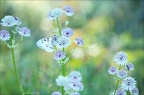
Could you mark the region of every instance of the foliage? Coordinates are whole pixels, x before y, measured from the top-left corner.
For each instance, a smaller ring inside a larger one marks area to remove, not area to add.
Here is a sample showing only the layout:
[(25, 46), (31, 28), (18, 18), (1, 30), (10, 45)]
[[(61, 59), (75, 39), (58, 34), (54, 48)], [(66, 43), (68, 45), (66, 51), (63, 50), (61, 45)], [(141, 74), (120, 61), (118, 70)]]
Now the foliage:
[[(26, 41), (23, 41), (15, 50), (15, 54), (16, 60), (19, 76), (20, 83), (25, 85), (24, 88), (29, 91), (33, 93), (43, 95), (41, 94), (51, 95), (52, 91), (61, 90), (60, 88), (56, 86), (56, 82), (55, 80), (60, 73), (61, 69), (53, 58), (53, 53), (49, 54), (44, 51), (39, 49), (35, 44), (37, 40), (43, 37), (51, 36), (51, 24), (47, 17), (49, 11), (53, 8), (58, 6), (62, 7), (66, 5), (71, 5), (75, 10), (76, 15), (70, 18), (71, 23), (70, 24), (74, 30), (74, 39), (80, 34), (85, 40), (86, 45), (82, 48), (77, 48), (67, 66), (68, 70), (68, 74), (72, 70), (76, 70), (80, 71), (83, 77), (84, 81), (84, 88), (85, 90), (80, 93), (83, 95), (108, 95), (110, 91), (114, 88), (113, 79), (108, 73), (108, 69), (110, 65), (114, 65), (113, 59), (116, 52), (123, 51), (127, 53), (129, 57), (129, 61), (134, 64), (135, 68), (134, 72), (131, 73), (131, 75), (137, 82), (137, 87), (139, 88), (140, 94), (144, 93), (143, 87), (144, 81), (144, 67), (144, 51), (143, 53), (144, 45), (143, 38), (144, 34), (143, 27), (144, 13), (143, 8), (144, 0), (132, 1), (123, 0), (123, 1), (118, 0), (98, 1), (100, 0), (92, 1), (94, 0), (88, 1), (16, 1), (18, 0), (10, 1), (5, 1), (1, 0), (0, 3), (0, 20), (6, 15), (13, 15), (19, 17), (23, 21), (23, 25), (29, 27), (31, 31), (31, 38), (22, 39)], [(12, 60), (10, 55), (11, 51), (0, 41), (0, 76), (0, 94), (14, 94), (18, 93), (16, 90), (16, 86), (13, 67)], [(4, 28), (0, 26), (0, 29), (4, 29)]]

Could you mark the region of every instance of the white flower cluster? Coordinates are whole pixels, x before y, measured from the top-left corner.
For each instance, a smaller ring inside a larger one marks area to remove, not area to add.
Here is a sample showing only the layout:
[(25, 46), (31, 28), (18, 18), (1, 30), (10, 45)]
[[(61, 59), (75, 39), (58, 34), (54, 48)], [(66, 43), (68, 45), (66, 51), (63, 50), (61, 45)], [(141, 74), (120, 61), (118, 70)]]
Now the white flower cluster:
[(65, 6), (63, 10), (60, 8), (55, 8), (50, 11), (48, 15), (49, 20), (54, 20), (59, 17), (64, 13), (66, 16), (70, 16), (74, 15), (74, 9), (70, 6)]
[[(71, 40), (70, 38), (74, 33), (73, 29), (69, 28), (66, 24), (66, 28), (63, 28), (61, 31), (61, 28), (59, 24), (58, 19), (55, 18), (58, 18), (64, 13), (68, 16), (72, 16), (74, 13), (74, 11), (72, 7), (70, 6), (65, 6), (64, 8), (64, 12), (63, 12), (61, 8), (56, 8), (51, 10), (48, 16), (49, 19), (52, 20), (54, 21), (52, 22), (57, 22), (57, 25), (53, 25), (56, 27), (53, 32), (55, 34), (52, 36), (47, 38), (43, 38), (37, 41), (36, 44), (38, 47), (48, 52), (55, 52), (54, 57), (54, 59), (58, 61), (61, 65), (66, 63), (68, 61), (73, 52), (73, 50), (70, 55), (70, 56), (67, 56), (64, 50), (64, 49), (69, 47), (70, 46), (72, 41)], [(79, 46), (83, 46), (84, 44), (84, 42), (82, 38), (81, 37), (77, 37), (74, 42)], [(24, 34), (22, 31), (21, 34)]]
[[(117, 90), (115, 94), (118, 95), (126, 95), (126, 91), (128, 91), (132, 94), (134, 95), (138, 95), (139, 93), (138, 87), (137, 89), (136, 86), (136, 82), (132, 77), (128, 77), (128, 71), (130, 71), (134, 70), (134, 66), (133, 64), (128, 62), (127, 60), (128, 58), (126, 53), (124, 52), (120, 52), (116, 53), (116, 54), (114, 58), (114, 61), (119, 65), (119, 69), (118, 70), (115, 66), (111, 66), (108, 70), (108, 73), (112, 75), (113, 75), (114, 78), (118, 81), (122, 80), (122, 82), (121, 87)], [(125, 68), (125, 70), (123, 69), (120, 68)], [(124, 66), (124, 67), (121, 66), (125, 65)]]
[(83, 90), (84, 86), (83, 86), (81, 73), (77, 71), (74, 71), (70, 72), (71, 73), (67, 76), (59, 76), (56, 80), (57, 85), (59, 86), (63, 86), (66, 93), (72, 95), (80, 95), (79, 92)]
[(4, 26), (11, 27), (15, 25), (20, 25), (21, 24), (21, 20), (20, 22), (19, 18), (12, 16), (8, 16), (10, 15), (6, 16), (1, 20), (1, 25)]
[(135, 82), (134, 78), (130, 77), (125, 77), (127, 78), (123, 78), (125, 79), (123, 80), (120, 88), (116, 91), (116, 95), (126, 95), (126, 91), (127, 93), (128, 91), (133, 95), (138, 95), (139, 94), (139, 90), (136, 86), (136, 80)]
[[(70, 16), (74, 15), (74, 11), (72, 7), (70, 6), (65, 6), (63, 10), (60, 8), (55, 8), (50, 11), (48, 15), (48, 19), (51, 20), (54, 27), (53, 31), (54, 35), (46, 38), (43, 38), (37, 41), (36, 44), (38, 47), (48, 52), (54, 52), (54, 58), (62, 67), (62, 76), (59, 76), (56, 80), (58, 86), (62, 86), (62, 93), (63, 95), (65, 91), (66, 94), (73, 95), (80, 95), (79, 91), (82, 91), (83, 89), (82, 77), (80, 73), (81, 72), (76, 71), (72, 71), (68, 76), (65, 76), (65, 72), (64, 67), (69, 60), (74, 51), (76, 47), (73, 49), (72, 50), (69, 56), (66, 53), (66, 48), (68, 48), (71, 44), (71, 37), (73, 36), (74, 32), (74, 30), (67, 26), (69, 23), (68, 18), (65, 22), (65, 27), (60, 27), (64, 25), (59, 25), (59, 19), (62, 14), (65, 14), (66, 16)], [(75, 42), (77, 46), (83, 46), (84, 44), (84, 42), (82, 38), (81, 37), (77, 37), (74, 42)], [(61, 95), (61, 93), (57, 91), (55, 92), (53, 92), (52, 95)]]
[[(0, 24), (5, 27), (9, 27), (9, 30), (1, 30), (0, 33), (0, 39), (6, 43), (4, 44), (8, 44), (6, 45), (11, 48), (15, 47), (22, 41), (22, 37), (25, 36), (26, 37), (30, 37), (30, 30), (26, 27), (21, 27), (23, 28), (18, 27), (22, 23), (18, 17), (11, 16), (7, 15), (9, 16), (6, 16), (2, 19)], [(21, 36), (20, 42), (19, 40), (17, 44), (15, 44), (16, 40), (15, 42), (15, 36), (18, 32)], [(5, 42), (9, 40), (10, 40), (11, 40), (12, 44), (13, 45), (9, 45), (8, 43)], [(15, 30), (11, 30), (14, 29), (10, 27), (14, 27), (15, 28), (14, 26), (17, 26), (16, 29)]]
[(116, 52), (114, 59), (115, 62), (119, 65), (124, 65), (127, 61), (128, 58), (126, 53), (122, 51), (117, 53)]

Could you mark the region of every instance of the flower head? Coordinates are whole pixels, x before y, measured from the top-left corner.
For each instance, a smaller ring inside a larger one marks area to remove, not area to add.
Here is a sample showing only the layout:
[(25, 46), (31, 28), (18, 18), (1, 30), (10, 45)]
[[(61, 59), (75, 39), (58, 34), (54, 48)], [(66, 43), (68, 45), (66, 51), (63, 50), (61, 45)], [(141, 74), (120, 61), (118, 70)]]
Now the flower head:
[(66, 37), (62, 36), (58, 38), (56, 45), (58, 48), (67, 48), (71, 43), (70, 39)]
[(136, 95), (140, 94), (139, 93), (139, 89), (135, 87), (131, 89), (130, 90), (131, 94)]
[(1, 25), (4, 26), (10, 27), (16, 25), (20, 25), (21, 23), (19, 19), (16, 18), (18, 17), (9, 16), (5, 16), (1, 21)]
[(60, 92), (56, 91), (51, 94), (52, 95), (62, 95)]
[(136, 84), (136, 82), (133, 78), (129, 77), (126, 77), (122, 82), (121, 87), (122, 89), (127, 90), (134, 88)]
[(57, 18), (55, 17), (51, 14), (51, 11), (48, 15), (48, 19), (51, 20), (53, 20)]
[(58, 85), (59, 86), (63, 86), (67, 85), (69, 81), (68, 77), (60, 76), (56, 79), (57, 86)]
[(84, 42), (82, 38), (78, 37), (75, 39), (75, 43), (79, 46), (83, 46), (84, 44)]
[(48, 18), (51, 20), (55, 19), (60, 16), (63, 14), (61, 13), (63, 13), (61, 8), (55, 8), (53, 9), (52, 9), (48, 15)]
[(76, 71), (71, 71), (73, 72), (70, 72), (69, 76), (68, 76), (70, 80), (75, 80), (82, 81), (82, 77), (80, 72)]
[(72, 16), (74, 13), (74, 9), (70, 6), (65, 6), (64, 9), (65, 12), (64, 13), (68, 16)]
[(65, 52), (64, 52), (60, 50), (58, 51), (56, 51), (54, 55), (54, 59), (59, 60), (60, 60), (66, 57), (66, 56)]
[(125, 78), (127, 76), (127, 72), (124, 70), (118, 70), (117, 72), (117, 76), (120, 78)]
[(108, 73), (113, 75), (116, 74), (117, 70), (118, 69), (114, 66), (112, 66), (108, 69)]
[(124, 65), (127, 61), (128, 57), (127, 59), (127, 54), (124, 52), (120, 52), (116, 53), (116, 54), (114, 58), (114, 60), (117, 64), (121, 65)]
[(116, 95), (126, 95), (126, 92), (124, 90), (120, 89), (119, 89), (116, 91)]
[(125, 68), (129, 71), (135, 70), (134, 69), (134, 65), (131, 63), (127, 63), (125, 66)]
[(1, 30), (0, 33), (0, 38), (2, 41), (6, 41), (10, 39), (10, 35), (8, 31), (5, 30)]
[(81, 81), (77, 81), (73, 80), (75, 81), (71, 80), (68, 85), (69, 85), (69, 87), (73, 90), (77, 92), (80, 91), (82, 91), (84, 87), (82, 82)]
[(67, 28), (62, 31), (62, 35), (69, 38), (70, 37), (73, 35), (73, 30), (71, 28)]
[(30, 30), (26, 27), (21, 27), (23, 28), (17, 27), (16, 30), (21, 36), (30, 37)]

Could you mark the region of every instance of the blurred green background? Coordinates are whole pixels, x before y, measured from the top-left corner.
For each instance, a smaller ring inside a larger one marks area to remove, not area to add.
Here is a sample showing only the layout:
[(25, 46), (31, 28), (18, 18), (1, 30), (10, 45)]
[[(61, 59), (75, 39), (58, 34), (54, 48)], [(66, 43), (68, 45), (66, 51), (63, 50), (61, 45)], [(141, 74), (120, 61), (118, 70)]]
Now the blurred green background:
[[(67, 64), (67, 73), (73, 70), (77, 70), (81, 72), (83, 77), (84, 89), (81, 93), (83, 95), (108, 95), (114, 88), (114, 80), (111, 75), (108, 74), (108, 68), (112, 65), (117, 66), (113, 59), (116, 52), (123, 51), (128, 54), (128, 61), (134, 64), (135, 70), (128, 74), (137, 80), (137, 85), (140, 91), (140, 95), (144, 95), (144, 44), (143, 40), (144, 34), (143, 28), (144, 14), (144, 0), (103, 0), (75, 1), (39, 1), (32, 0), (30, 1), (6, 0), (8, 1), (0, 0), (0, 19), (7, 15), (11, 15), (19, 17), (22, 22), (22, 26), (28, 27), (31, 31), (31, 37), (27, 38), (24, 38), (23, 42), (19, 46), (15, 48), (15, 54), (18, 71), (19, 74), (20, 84), (24, 86), (26, 90), (36, 95), (50, 95), (54, 91), (61, 91), (60, 87), (56, 85), (55, 79), (61, 74), (61, 68), (58, 64), (53, 58), (53, 53), (49, 53), (42, 50), (36, 46), (36, 41), (43, 37), (47, 37), (52, 35), (52, 25), (47, 16), (51, 9), (58, 7), (62, 8), (66, 5), (71, 5), (75, 11), (75, 15), (69, 19), (70, 23), (68, 26), (74, 29), (74, 34), (72, 38), (73, 40), (78, 36), (82, 37), (85, 41), (85, 46), (77, 48), (71, 59)], [(0, 95), (16, 95), (17, 91), (17, 84), (16, 86), (14, 71), (11, 56), (11, 52), (1, 40), (0, 42)], [(74, 47), (74, 43), (68, 50), (67, 48), (67, 54)], [(61, 17), (61, 21), (65, 21), (65, 16)], [(0, 26), (0, 29), (7, 29), (4, 27)]]

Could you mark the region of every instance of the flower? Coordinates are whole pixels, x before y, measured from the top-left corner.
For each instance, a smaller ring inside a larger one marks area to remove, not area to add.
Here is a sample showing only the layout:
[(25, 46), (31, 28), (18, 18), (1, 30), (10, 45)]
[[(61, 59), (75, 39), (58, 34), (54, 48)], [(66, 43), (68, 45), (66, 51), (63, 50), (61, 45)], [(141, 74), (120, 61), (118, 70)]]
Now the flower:
[(82, 38), (78, 37), (75, 39), (75, 43), (79, 46), (83, 46), (84, 44), (84, 42)]
[(126, 53), (124, 52), (120, 52), (116, 53), (116, 54), (114, 58), (114, 61), (119, 65), (124, 65), (127, 61), (128, 58)]
[(117, 76), (120, 78), (125, 78), (127, 76), (127, 72), (124, 70), (118, 70), (117, 72)]
[(80, 95), (78, 92), (83, 90), (84, 87), (82, 81), (81, 83), (82, 79), (80, 72), (76, 71), (72, 71), (67, 78), (67, 76), (63, 77), (65, 76), (59, 76), (56, 80), (57, 85), (62, 86), (64, 86), (64, 90), (65, 90), (67, 94), (72, 95)]
[(117, 70), (118, 69), (114, 66), (112, 66), (108, 69), (108, 73), (113, 75), (116, 74)]
[(64, 13), (68, 16), (72, 16), (74, 13), (74, 9), (70, 6), (65, 6), (64, 9), (65, 12)]
[(48, 15), (48, 19), (51, 20), (53, 20), (57, 18), (55, 17), (51, 14), (51, 11)]
[(66, 57), (66, 56), (65, 52), (64, 52), (60, 50), (58, 51), (56, 51), (54, 55), (54, 59), (59, 60), (60, 60)]
[(124, 90), (120, 89), (119, 89), (116, 91), (116, 95), (126, 95), (126, 92)]
[(73, 72), (70, 72), (69, 76), (68, 76), (70, 80), (75, 80), (82, 81), (82, 77), (80, 72), (76, 71), (71, 71)]
[(52, 9), (48, 15), (48, 18), (51, 20), (55, 19), (60, 16), (63, 14), (61, 13), (63, 13), (61, 8), (55, 8), (53, 9)]
[(61, 49), (62, 48), (67, 48), (71, 43), (70, 39), (66, 37), (62, 36), (60, 37), (59, 37), (57, 42), (56, 45), (57, 47)]
[(134, 70), (134, 65), (131, 63), (127, 63), (125, 66), (126, 69), (130, 71)]
[(122, 89), (127, 90), (134, 88), (136, 84), (136, 82), (133, 78), (129, 77), (126, 77), (122, 82), (121, 87)]
[(26, 27), (19, 28), (21, 27), (16, 27), (16, 30), (21, 36), (30, 37), (30, 30)]
[(10, 27), (16, 25), (20, 25), (21, 24), (20, 20), (16, 17), (10, 16), (6, 16), (1, 20), (1, 24), (2, 26), (6, 26)]
[(2, 41), (6, 41), (10, 39), (10, 35), (8, 31), (6, 30), (1, 30), (0, 33), (0, 38)]
[(62, 95), (60, 92), (56, 91), (51, 94), (52, 95)]
[(80, 95), (80, 93), (76, 92), (72, 92), (74, 93), (70, 93), (70, 95)]
[(73, 30), (70, 28), (66, 28), (62, 31), (62, 35), (69, 38), (70, 37), (73, 35)]
[[(77, 92), (80, 91), (82, 91), (84, 87), (82, 82), (80, 81), (75, 80), (71, 80), (68, 85), (69, 85), (70, 88)], [(64, 87), (64, 89), (65, 89), (65, 88)]]
[(69, 81), (68, 77), (60, 76), (56, 79), (57, 86), (58, 85), (59, 86), (63, 86), (67, 85)]
[(135, 87), (131, 89), (130, 90), (131, 94), (138, 95), (139, 93), (139, 89)]

